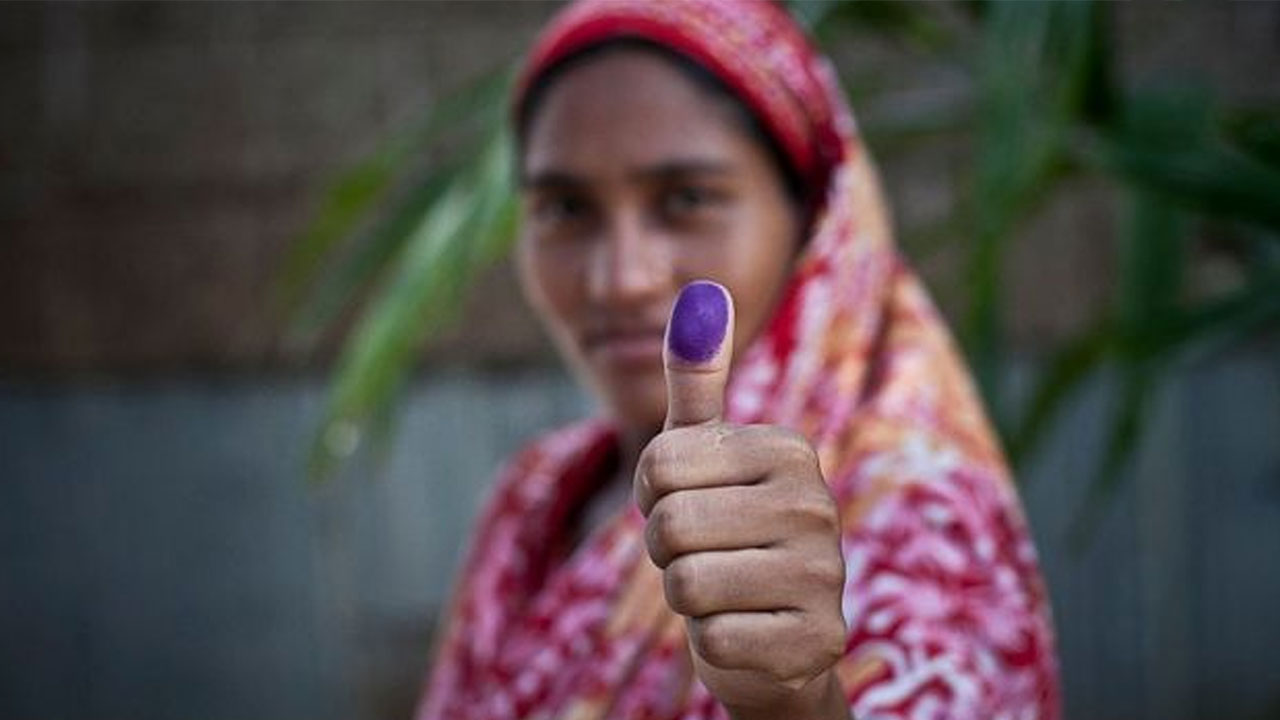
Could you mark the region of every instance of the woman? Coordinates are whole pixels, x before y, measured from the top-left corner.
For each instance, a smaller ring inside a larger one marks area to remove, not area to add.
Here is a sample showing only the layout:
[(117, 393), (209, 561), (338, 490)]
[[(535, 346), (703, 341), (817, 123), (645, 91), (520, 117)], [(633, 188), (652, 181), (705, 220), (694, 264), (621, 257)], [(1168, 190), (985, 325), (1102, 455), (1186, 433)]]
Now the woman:
[(561, 13), (534, 47), (515, 98), (523, 205), (519, 266), (526, 294), (564, 356), (601, 401), (606, 415), (535, 441), (509, 465), (483, 515), (451, 609), (419, 718), (1055, 718), (1058, 712), (1056, 670), (1045, 592), (1016, 495), (965, 371), (933, 307), (894, 248), (876, 178), (827, 65), (784, 11), (769, 2), (604, 0), (577, 3)]

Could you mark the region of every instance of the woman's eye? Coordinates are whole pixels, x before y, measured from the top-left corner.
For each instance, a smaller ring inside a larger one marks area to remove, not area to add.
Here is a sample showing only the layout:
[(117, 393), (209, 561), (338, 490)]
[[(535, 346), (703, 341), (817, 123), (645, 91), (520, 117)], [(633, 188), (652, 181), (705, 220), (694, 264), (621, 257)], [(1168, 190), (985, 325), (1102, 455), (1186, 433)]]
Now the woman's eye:
[(581, 218), (588, 210), (587, 203), (580, 198), (573, 196), (554, 196), (540, 199), (536, 202), (534, 211), (537, 218), (545, 222), (568, 222)]
[(665, 194), (662, 199), (663, 211), (669, 215), (682, 215), (701, 211), (711, 206), (719, 199), (718, 195), (705, 188), (693, 186), (685, 186), (672, 189)]

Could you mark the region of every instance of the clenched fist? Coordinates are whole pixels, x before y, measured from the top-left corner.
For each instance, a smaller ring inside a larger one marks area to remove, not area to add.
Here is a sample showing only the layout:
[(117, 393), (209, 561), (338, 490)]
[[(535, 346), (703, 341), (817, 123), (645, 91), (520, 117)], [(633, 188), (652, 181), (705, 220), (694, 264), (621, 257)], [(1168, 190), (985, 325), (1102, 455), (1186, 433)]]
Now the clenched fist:
[(733, 309), (729, 291), (717, 284), (700, 280), (685, 287), (676, 301), (667, 328), (664, 358), (668, 392), (667, 425), (641, 453), (634, 478), (635, 499), (646, 518), (646, 540), (651, 559), (663, 572), (666, 600), (672, 610), (686, 617), (691, 652), (698, 677), (735, 718), (849, 718), (849, 712), (833, 669), (845, 647), (846, 629), (841, 610), (844, 575), (837, 510), (808, 441), (796, 433), (774, 426), (738, 426), (722, 422), (725, 387), (732, 357)]

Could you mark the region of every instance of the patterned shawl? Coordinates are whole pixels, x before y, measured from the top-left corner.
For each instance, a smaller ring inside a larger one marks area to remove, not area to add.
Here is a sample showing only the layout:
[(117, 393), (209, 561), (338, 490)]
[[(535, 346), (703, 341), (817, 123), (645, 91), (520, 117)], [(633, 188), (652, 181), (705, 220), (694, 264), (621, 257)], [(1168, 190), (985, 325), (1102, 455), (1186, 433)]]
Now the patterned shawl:
[[(851, 632), (838, 672), (858, 720), (878, 718), (1058, 718), (1057, 668), (1047, 598), (1028, 529), (1003, 459), (965, 368), (934, 306), (893, 245), (892, 231), (875, 173), (828, 64), (779, 5), (755, 0), (588, 0), (571, 5), (546, 30), (530, 56), (519, 92), (555, 62), (602, 40), (637, 36), (684, 53), (714, 72), (758, 116), (818, 195), (810, 236), (773, 319), (735, 365), (726, 405), (729, 421), (786, 425), (808, 436), (839, 506), (847, 571), (843, 610)], [(726, 718), (726, 713), (696, 679), (687, 654), (683, 620), (666, 608), (660, 573), (645, 555), (642, 517), (629, 507), (566, 554), (566, 519), (597, 486), (616, 451), (616, 432), (606, 420), (594, 420), (560, 430), (533, 443), (508, 464), (481, 519), (451, 607), (418, 719), (600, 718)]]

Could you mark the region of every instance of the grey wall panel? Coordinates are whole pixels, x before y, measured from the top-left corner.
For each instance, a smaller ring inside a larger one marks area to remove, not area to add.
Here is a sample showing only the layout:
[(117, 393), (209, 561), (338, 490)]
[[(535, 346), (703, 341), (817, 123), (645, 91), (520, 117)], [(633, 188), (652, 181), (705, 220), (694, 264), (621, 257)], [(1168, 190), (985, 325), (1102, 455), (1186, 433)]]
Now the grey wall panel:
[[(303, 446), (322, 405), (319, 381), (152, 381), (98, 388), (0, 387), (0, 718), (252, 718), (403, 717), (419, 692), (434, 617), (445, 599), (474, 515), (502, 459), (537, 432), (589, 412), (588, 402), (561, 373), (547, 371), (505, 376), (455, 371), (424, 377), (410, 389), (390, 453), (379, 461), (363, 456), (330, 485), (313, 489), (302, 480)], [(1273, 649), (1279, 645), (1280, 555), (1280, 369), (1272, 352), (1256, 348), (1206, 366), (1189, 365), (1153, 404), (1153, 418), (1130, 477), (1107, 506), (1087, 547), (1069, 548), (1066, 533), (1096, 466), (1113, 389), (1106, 381), (1095, 383), (1069, 411), (1021, 481), (1054, 603), (1069, 718), (1205, 719), (1275, 717), (1280, 688)]]

